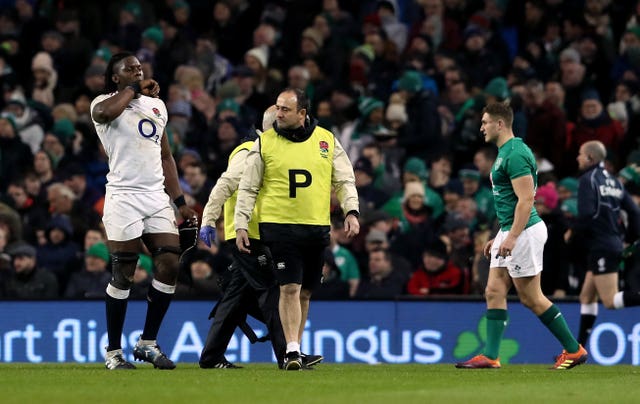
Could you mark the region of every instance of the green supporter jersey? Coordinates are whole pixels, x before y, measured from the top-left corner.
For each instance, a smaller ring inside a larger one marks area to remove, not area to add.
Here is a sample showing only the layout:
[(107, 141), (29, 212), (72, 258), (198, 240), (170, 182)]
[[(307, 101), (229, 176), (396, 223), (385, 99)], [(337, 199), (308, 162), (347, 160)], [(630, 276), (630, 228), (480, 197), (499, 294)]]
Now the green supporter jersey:
[(360, 272), (359, 267), (357, 261), (350, 251), (346, 248), (337, 244), (333, 250), (336, 266), (340, 269), (341, 275), (341, 279), (344, 281), (348, 281), (354, 279), (360, 279)]
[[(514, 220), (515, 209), (518, 199), (510, 182), (514, 179), (528, 175), (533, 177), (534, 187), (537, 187), (537, 165), (533, 154), (528, 146), (519, 138), (512, 138), (499, 148), (497, 157), (491, 171), (491, 180), (496, 214), (500, 225), (501, 230), (506, 231), (510, 230)], [(534, 207), (532, 207), (528, 222), (525, 227), (525, 229), (541, 221)]]

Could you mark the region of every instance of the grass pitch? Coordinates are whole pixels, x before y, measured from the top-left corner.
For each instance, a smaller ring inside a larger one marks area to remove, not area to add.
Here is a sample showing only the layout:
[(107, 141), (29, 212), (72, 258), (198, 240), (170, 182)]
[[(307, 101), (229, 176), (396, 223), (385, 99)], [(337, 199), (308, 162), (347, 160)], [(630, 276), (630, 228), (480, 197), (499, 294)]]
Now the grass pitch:
[(567, 371), (550, 371), (547, 365), (507, 365), (497, 370), (478, 370), (456, 369), (450, 364), (426, 365), (401, 365), (319, 364), (314, 371), (288, 372), (277, 370), (274, 364), (248, 364), (242, 369), (199, 369), (197, 364), (178, 363), (178, 368), (172, 371), (155, 370), (151, 365), (135, 363), (139, 369), (130, 371), (107, 371), (101, 364), (0, 364), (0, 403), (149, 403), (158, 404), (181, 403), (384, 403), (388, 404), (427, 403), (640, 403), (640, 368), (626, 365), (608, 367), (586, 364)]

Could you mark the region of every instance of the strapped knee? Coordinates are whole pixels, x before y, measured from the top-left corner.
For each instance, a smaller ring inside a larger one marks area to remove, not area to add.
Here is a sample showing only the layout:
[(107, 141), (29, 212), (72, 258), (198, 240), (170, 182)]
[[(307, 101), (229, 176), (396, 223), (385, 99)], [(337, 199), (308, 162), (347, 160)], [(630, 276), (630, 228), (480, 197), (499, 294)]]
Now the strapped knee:
[(116, 252), (111, 254), (112, 262), (112, 278), (110, 283), (115, 287), (122, 290), (129, 290), (133, 282), (133, 276), (128, 277), (124, 274), (131, 273), (132, 275), (135, 270), (135, 266), (138, 260), (138, 254), (130, 252)]
[(182, 250), (178, 247), (168, 246), (164, 246), (166, 247), (161, 247), (155, 248), (152, 252), (151, 250), (152, 255), (154, 258), (158, 256), (166, 253), (170, 253), (175, 254), (179, 256), (182, 254)]

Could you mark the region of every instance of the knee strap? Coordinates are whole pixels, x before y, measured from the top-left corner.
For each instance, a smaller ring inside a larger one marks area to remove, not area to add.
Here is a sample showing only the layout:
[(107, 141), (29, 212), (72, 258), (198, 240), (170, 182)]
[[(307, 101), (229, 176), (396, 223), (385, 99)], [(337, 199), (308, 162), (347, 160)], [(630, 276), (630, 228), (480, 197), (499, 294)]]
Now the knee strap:
[(125, 273), (129, 273), (133, 274), (133, 271), (128, 270), (131, 266), (135, 271), (135, 266), (138, 260), (138, 254), (130, 252), (116, 252), (111, 254), (112, 262), (112, 278), (110, 283), (115, 287), (122, 290), (129, 290), (133, 282), (133, 276), (129, 277), (125, 276)]
[(163, 246), (165, 247), (160, 247), (156, 248), (151, 251), (153, 257), (156, 257), (162, 254), (168, 253), (172, 253), (178, 255), (178, 256), (182, 254), (182, 250), (178, 247), (168, 246)]

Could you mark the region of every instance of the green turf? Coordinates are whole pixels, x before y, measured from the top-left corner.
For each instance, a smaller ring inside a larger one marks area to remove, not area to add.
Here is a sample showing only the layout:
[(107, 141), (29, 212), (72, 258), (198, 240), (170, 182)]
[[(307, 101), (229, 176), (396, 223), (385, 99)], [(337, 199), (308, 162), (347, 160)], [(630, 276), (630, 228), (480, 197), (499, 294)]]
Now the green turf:
[(173, 371), (154, 370), (150, 365), (142, 364), (134, 371), (106, 371), (102, 365), (56, 364), (0, 364), (0, 403), (152, 403), (156, 404), (185, 403), (379, 403), (398, 404), (413, 403), (640, 403), (640, 368), (626, 365), (607, 367), (587, 364), (568, 371), (550, 371), (543, 365), (509, 365), (497, 370), (459, 370), (450, 365), (393, 365), (319, 364), (314, 371), (287, 372), (278, 370), (272, 364), (247, 364), (244, 369), (199, 369), (196, 364), (181, 364)]

